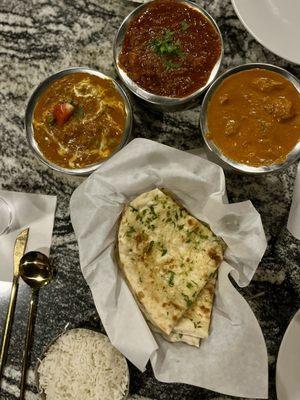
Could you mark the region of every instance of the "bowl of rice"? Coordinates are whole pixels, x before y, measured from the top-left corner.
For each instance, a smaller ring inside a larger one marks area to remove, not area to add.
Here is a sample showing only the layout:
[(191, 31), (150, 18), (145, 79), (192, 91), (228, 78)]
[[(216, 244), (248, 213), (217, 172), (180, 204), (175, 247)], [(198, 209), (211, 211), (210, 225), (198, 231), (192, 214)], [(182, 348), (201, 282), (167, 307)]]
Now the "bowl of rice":
[(65, 331), (54, 340), (47, 348), (36, 367), (36, 382), (38, 391), (41, 399), (46, 400), (76, 400), (80, 399), (89, 400), (123, 400), (128, 397), (129, 389), (129, 372), (126, 359), (110, 342), (107, 336), (95, 331), (88, 329), (79, 328)]

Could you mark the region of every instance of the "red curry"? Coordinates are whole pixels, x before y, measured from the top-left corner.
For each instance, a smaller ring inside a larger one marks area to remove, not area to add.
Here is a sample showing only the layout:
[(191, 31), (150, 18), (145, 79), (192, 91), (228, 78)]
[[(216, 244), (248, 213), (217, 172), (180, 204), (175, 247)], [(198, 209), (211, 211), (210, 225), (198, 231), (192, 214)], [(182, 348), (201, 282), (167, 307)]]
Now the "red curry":
[(206, 84), (215, 65), (221, 55), (221, 42), (219, 34), (213, 25), (201, 12), (190, 6), (175, 0), (158, 0), (150, 3), (148, 7), (131, 21), (126, 32), (121, 53), (119, 57), (119, 65), (135, 83), (152, 94), (170, 97), (185, 97), (198, 90)]

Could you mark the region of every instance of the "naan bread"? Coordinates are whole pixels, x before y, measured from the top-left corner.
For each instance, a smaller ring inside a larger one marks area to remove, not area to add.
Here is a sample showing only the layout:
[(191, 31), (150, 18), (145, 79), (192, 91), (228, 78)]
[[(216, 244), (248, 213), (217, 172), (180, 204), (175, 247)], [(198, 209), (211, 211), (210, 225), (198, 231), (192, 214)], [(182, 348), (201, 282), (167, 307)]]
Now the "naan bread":
[(151, 330), (162, 335), (166, 340), (172, 343), (179, 342), (183, 342), (190, 345), (198, 347), (200, 346), (200, 338), (193, 336), (188, 335), (184, 335), (180, 333), (175, 333), (171, 332), (170, 335), (168, 335), (164, 333), (159, 329), (148, 321), (148, 324)]
[(198, 296), (195, 302), (187, 310), (174, 328), (170, 335), (166, 335), (152, 325), (149, 326), (155, 331), (162, 334), (164, 338), (170, 342), (183, 342), (193, 346), (200, 347), (200, 338), (205, 338), (209, 335), (209, 330), (215, 290), (216, 278), (214, 276), (205, 286)]
[(118, 236), (118, 253), (119, 263), (131, 290), (137, 299), (147, 319), (165, 334), (170, 335), (173, 329), (185, 312), (196, 300), (199, 294), (209, 280), (214, 274), (223, 258), (223, 241), (215, 236), (207, 226), (193, 217), (168, 195), (158, 189), (154, 189), (139, 196), (126, 207), (121, 218)]
[(200, 338), (188, 335), (186, 335), (178, 333), (173, 333), (173, 332), (169, 335), (163, 335), (164, 338), (168, 341), (172, 343), (178, 342), (182, 342), (192, 346), (199, 347), (200, 347)]
[(214, 294), (215, 291), (216, 277), (213, 277), (205, 286), (198, 296), (195, 302), (187, 310), (174, 328), (172, 333), (186, 335), (195, 337), (200, 338), (204, 338), (208, 337), (212, 310), (213, 306)]

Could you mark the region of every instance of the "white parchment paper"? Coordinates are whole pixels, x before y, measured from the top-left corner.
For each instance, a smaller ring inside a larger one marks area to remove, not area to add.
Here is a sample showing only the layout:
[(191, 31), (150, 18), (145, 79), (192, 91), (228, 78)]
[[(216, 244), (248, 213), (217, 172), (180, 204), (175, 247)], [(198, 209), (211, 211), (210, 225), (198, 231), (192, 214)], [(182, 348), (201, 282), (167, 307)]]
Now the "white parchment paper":
[(7, 201), (12, 211), (13, 216), (12, 225), (9, 232), (0, 236), (0, 282), (11, 282), (13, 277), (13, 253), (15, 241), (18, 234), (24, 229), (29, 227), (29, 235), (26, 248), (26, 252), (33, 251), (39, 251), (49, 256), (52, 237), (52, 233), (57, 200), (55, 196), (0, 190), (0, 197)]
[[(230, 395), (253, 398), (268, 398), (268, 367), (266, 346), (260, 327), (248, 304), (233, 286), (228, 277), (230, 273), (240, 287), (248, 285), (266, 248), (266, 241), (260, 217), (250, 201), (236, 204), (226, 204), (225, 180), (222, 168), (200, 157), (144, 139), (135, 139), (123, 149), (104, 164), (76, 189), (71, 200), (71, 218), (79, 246), (82, 272), (91, 289), (96, 307), (111, 342), (134, 364), (142, 371), (150, 359), (156, 378), (161, 381), (187, 383)], [(208, 339), (203, 340), (199, 349), (182, 343), (171, 344), (158, 335), (151, 332), (119, 271), (114, 258), (114, 250), (118, 220), (125, 204), (137, 195), (156, 187), (164, 187), (173, 192), (193, 215), (209, 224), (214, 232), (222, 237), (227, 244), (226, 259), (220, 267), (210, 335)]]

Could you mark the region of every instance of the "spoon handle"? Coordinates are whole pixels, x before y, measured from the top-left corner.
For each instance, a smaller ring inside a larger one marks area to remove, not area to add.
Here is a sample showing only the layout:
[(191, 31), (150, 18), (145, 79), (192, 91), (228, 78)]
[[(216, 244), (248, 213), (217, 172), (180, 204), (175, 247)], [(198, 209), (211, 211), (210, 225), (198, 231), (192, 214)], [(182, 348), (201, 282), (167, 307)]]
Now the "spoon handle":
[(23, 358), (21, 378), (20, 389), (20, 400), (24, 400), (25, 396), (25, 390), (29, 360), (30, 356), (30, 352), (32, 343), (32, 338), (34, 323), (34, 318), (36, 313), (36, 309), (38, 296), (38, 290), (32, 290), (32, 293), (30, 303), (29, 313), (26, 332), (25, 346)]

